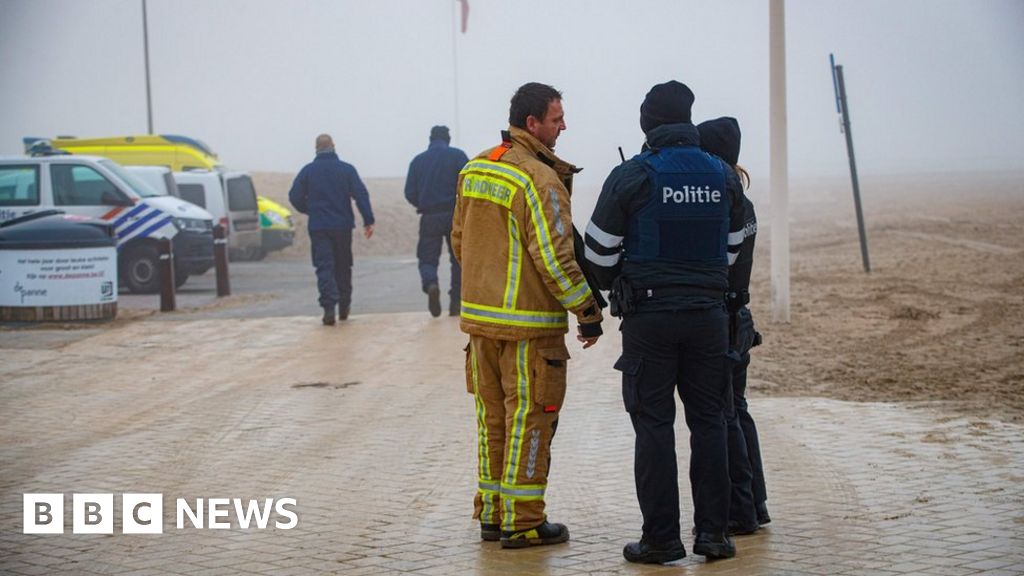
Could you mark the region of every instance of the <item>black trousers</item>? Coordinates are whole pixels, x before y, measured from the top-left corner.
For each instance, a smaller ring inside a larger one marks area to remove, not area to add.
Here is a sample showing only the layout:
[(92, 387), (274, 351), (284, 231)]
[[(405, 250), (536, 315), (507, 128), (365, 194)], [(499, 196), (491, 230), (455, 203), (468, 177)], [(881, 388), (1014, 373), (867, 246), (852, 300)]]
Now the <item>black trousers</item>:
[(352, 287), (352, 229), (309, 230), (311, 242), (312, 260), (316, 273), (320, 307), (332, 308), (336, 305), (342, 310), (348, 309), (351, 303)]
[(621, 326), (623, 354), (615, 367), (623, 372), (623, 400), (636, 434), (634, 467), (637, 493), (643, 519), (643, 539), (656, 544), (680, 540), (678, 475), (674, 425), (676, 409), (675, 394), (680, 394), (690, 435), (691, 455), (689, 469), (694, 509), (694, 523), (699, 532), (725, 532), (729, 516), (730, 488), (725, 407), (730, 403), (726, 367), (729, 338), (728, 316), (724, 305), (708, 309), (650, 313), (640, 312), (625, 316)]
[(734, 411), (729, 415), (729, 429), (730, 447), (729, 458), (733, 487), (733, 501), (730, 512), (732, 520), (748, 525), (757, 520), (751, 508), (755, 505), (765, 503), (767, 499), (765, 478), (756, 423), (749, 412), (746, 396), (747, 372), (750, 361), (750, 350), (755, 337), (755, 327), (749, 309), (743, 307), (732, 319), (732, 338), (730, 355), (735, 360), (731, 369), (731, 385)]
[[(756, 429), (747, 409), (744, 393), (746, 385), (746, 367), (749, 363), (749, 354), (739, 355), (734, 348), (729, 354), (730, 359), (728, 371), (731, 382), (732, 406), (728, 408), (726, 413), (728, 434), (728, 457), (731, 486), (730, 511), (730, 521), (744, 527), (757, 526), (757, 520), (753, 491), (754, 475), (751, 442), (757, 458), (757, 465), (760, 470), (760, 455), (757, 443)], [(760, 484), (763, 492), (763, 471)]]

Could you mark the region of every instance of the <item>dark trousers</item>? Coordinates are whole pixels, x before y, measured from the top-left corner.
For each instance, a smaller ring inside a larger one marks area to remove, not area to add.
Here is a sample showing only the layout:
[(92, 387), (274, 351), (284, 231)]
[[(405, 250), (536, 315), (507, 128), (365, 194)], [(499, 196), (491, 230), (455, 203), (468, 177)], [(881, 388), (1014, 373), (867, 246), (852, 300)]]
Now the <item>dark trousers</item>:
[(347, 310), (351, 304), (352, 284), (352, 230), (328, 229), (309, 231), (311, 241), (312, 259), (316, 272), (320, 307), (332, 308), (337, 304), (340, 310)]
[[(750, 353), (743, 353), (740, 362), (732, 369), (732, 388), (734, 408), (734, 417), (730, 419), (730, 470), (737, 469), (741, 476), (749, 476), (750, 488), (750, 497), (753, 504), (764, 504), (767, 499), (766, 486), (757, 430), (755, 423), (749, 412), (745, 392), (747, 384), (747, 371), (750, 361)], [(732, 518), (742, 523), (749, 523), (746, 515), (732, 510)], [(742, 494), (734, 495), (734, 503), (739, 500), (741, 506), (745, 504), (746, 496)], [(740, 437), (738, 443), (733, 439), (738, 433)]]
[(451, 265), (451, 285), (450, 292), (451, 302), (458, 304), (461, 298), (461, 268), (452, 251), (450, 236), (452, 224), (452, 211), (425, 213), (421, 215), (417, 248), (417, 255), (422, 285), (424, 291), (431, 284), (438, 282), (438, 269), (443, 242), (447, 244), (449, 257)]
[[(751, 442), (757, 451), (757, 464), (760, 468), (760, 457), (757, 442), (756, 429), (747, 409), (744, 395), (746, 384), (746, 367), (749, 363), (749, 354), (739, 355), (734, 348), (729, 354), (730, 358), (728, 370), (731, 382), (732, 404), (726, 412), (728, 432), (728, 457), (731, 486), (730, 515), (730, 522), (745, 527), (757, 526), (757, 521), (753, 491), (754, 475), (751, 453)], [(763, 494), (763, 473), (762, 471), (761, 486)]]
[(728, 381), (725, 372), (729, 340), (728, 317), (724, 306), (709, 309), (631, 314), (624, 317), (622, 324), (623, 355), (615, 367), (623, 371), (623, 398), (636, 434), (634, 469), (637, 493), (644, 521), (643, 534), (644, 540), (655, 544), (680, 540), (678, 480), (674, 424), (676, 408), (674, 395), (678, 393), (682, 400), (686, 422), (690, 432), (691, 459), (689, 469), (694, 507), (694, 522), (699, 532), (724, 533), (728, 522), (730, 494), (725, 407), (728, 403)]

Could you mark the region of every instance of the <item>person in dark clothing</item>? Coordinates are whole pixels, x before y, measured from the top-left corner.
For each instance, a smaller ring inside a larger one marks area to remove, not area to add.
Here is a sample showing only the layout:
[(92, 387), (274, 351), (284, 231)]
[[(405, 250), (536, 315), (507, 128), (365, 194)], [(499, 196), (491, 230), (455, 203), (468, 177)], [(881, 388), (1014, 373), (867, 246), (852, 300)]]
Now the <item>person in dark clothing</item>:
[(350, 310), (352, 287), (352, 229), (356, 226), (352, 206), (353, 200), (362, 216), (365, 238), (370, 239), (374, 230), (374, 218), (367, 190), (354, 167), (338, 158), (331, 135), (321, 133), (316, 140), (316, 158), (298, 173), (289, 192), (289, 200), (298, 211), (309, 216), (308, 229), (311, 241), (312, 259), (316, 272), (320, 305), (324, 310), (323, 325), (335, 325), (335, 307), (339, 319), (347, 320)]
[(679, 501), (674, 429), (676, 392), (681, 396), (691, 444), (690, 474), (696, 531), (693, 551), (710, 559), (735, 556), (735, 547), (727, 533), (730, 497), (726, 417), (729, 402), (725, 363), (730, 339), (725, 297), (729, 284), (729, 267), (737, 256), (742, 238), (744, 191), (735, 173), (726, 163), (700, 150), (698, 133), (691, 121), (692, 91), (682, 83), (672, 81), (652, 87), (641, 106), (640, 124), (646, 136), (644, 151), (612, 170), (604, 184), (585, 235), (585, 254), (600, 288), (611, 289), (612, 314), (622, 315), (622, 355), (614, 366), (623, 373), (622, 396), (636, 434), (634, 465), (637, 495), (644, 521), (641, 541), (627, 544), (622, 554), (630, 562), (663, 563), (683, 558), (686, 553), (680, 537)]
[(447, 242), (451, 271), (451, 277), (449, 315), (459, 317), (461, 302), (461, 268), (452, 251), (450, 238), (458, 175), (469, 160), (463, 151), (449, 145), (450, 137), (448, 127), (439, 125), (431, 128), (429, 148), (415, 157), (410, 164), (405, 186), (405, 197), (421, 216), (417, 252), (422, 289), (428, 296), (428, 308), (433, 317), (441, 314), (440, 291), (438, 283), (438, 268), (442, 244)]
[[(747, 372), (750, 361), (750, 349), (760, 344), (762, 336), (757, 332), (749, 307), (749, 288), (757, 226), (757, 221), (753, 205), (747, 197), (744, 202), (744, 218), (743, 241), (736, 261), (730, 269), (727, 305), (730, 316), (730, 359), (732, 363), (731, 381), (734, 410), (728, 414), (729, 438), (729, 462), (733, 493), (730, 508), (730, 532), (736, 534), (749, 534), (771, 521), (766, 504), (767, 494), (758, 436), (755, 423), (749, 412), (746, 396)], [(697, 126), (700, 136), (702, 149), (721, 158), (737, 172), (744, 186), (749, 187), (749, 175), (738, 164), (741, 136), (736, 118), (724, 117), (704, 122)]]

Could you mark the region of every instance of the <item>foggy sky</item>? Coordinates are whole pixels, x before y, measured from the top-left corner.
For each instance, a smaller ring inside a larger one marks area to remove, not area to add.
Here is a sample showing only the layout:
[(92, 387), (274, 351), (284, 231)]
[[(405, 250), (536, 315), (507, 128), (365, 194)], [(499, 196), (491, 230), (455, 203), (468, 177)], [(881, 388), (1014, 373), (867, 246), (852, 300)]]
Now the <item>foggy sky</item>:
[[(634, 154), (644, 139), (638, 124), (640, 102), (651, 85), (674, 78), (688, 84), (696, 94), (694, 121), (725, 115), (737, 116), (744, 132), (740, 162), (759, 178), (768, 176), (768, 1), (690, 2), (675, 0), (472, 0), (467, 34), (453, 33), (459, 4), (453, 0), (148, 0), (154, 131), (204, 139), (232, 168), (293, 172), (311, 159), (316, 133), (333, 133), (340, 155), (367, 177), (405, 176), (410, 158), (426, 146), (431, 125), (449, 124), (455, 144), (471, 155), (498, 142), (498, 131), (507, 126), (508, 99), (524, 81), (548, 82), (563, 91), (567, 126), (555, 152), (585, 169), (577, 183), (596, 188), (618, 160), (617, 145)], [(786, 3), (790, 177), (844, 175), (849, 167), (832, 91), (827, 55), (833, 51), (845, 72), (859, 168), (864, 175), (945, 171), (1023, 169), (1024, 4), (1021, 0), (790, 1)], [(21, 136), (102, 136), (146, 133), (141, 0), (0, 0), (0, 154), (21, 154)]]

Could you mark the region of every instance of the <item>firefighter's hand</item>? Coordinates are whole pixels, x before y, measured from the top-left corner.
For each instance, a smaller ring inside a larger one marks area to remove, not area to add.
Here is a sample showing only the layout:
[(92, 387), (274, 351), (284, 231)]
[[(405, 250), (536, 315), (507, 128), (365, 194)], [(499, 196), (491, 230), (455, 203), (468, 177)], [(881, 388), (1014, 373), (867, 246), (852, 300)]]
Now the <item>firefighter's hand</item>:
[(370, 239), (373, 234), (374, 230), (374, 225), (370, 224), (372, 225), (368, 225), (364, 226), (364, 236), (366, 239)]

